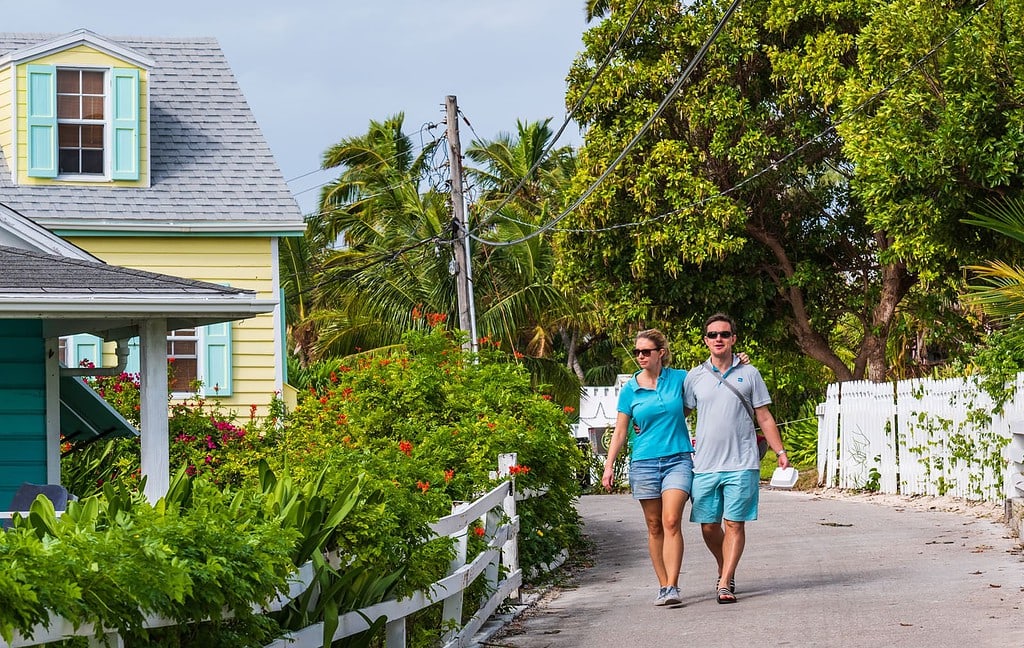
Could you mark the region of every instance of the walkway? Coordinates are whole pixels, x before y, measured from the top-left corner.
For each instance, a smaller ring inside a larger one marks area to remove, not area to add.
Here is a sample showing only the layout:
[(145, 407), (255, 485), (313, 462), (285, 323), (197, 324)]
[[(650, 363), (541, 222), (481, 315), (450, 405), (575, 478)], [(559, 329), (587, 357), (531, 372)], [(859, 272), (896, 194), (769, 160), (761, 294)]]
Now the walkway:
[(484, 643), (488, 647), (521, 648), (632, 648), (690, 646), (695, 648), (730, 646), (866, 647), (900, 646), (938, 648), (1024, 647), (1024, 558), (1018, 543), (999, 520), (912, 506), (891, 506), (855, 498), (828, 499), (810, 493), (763, 490), (760, 520), (748, 524), (747, 548), (737, 574), (737, 605), (718, 605), (714, 598), (715, 565), (694, 524), (684, 522), (686, 549), (681, 581), (683, 604), (667, 608), (651, 605), (656, 589), (648, 559), (639, 505), (627, 495), (584, 496), (579, 504), (587, 535), (597, 544), (591, 567), (572, 577), (571, 582)]

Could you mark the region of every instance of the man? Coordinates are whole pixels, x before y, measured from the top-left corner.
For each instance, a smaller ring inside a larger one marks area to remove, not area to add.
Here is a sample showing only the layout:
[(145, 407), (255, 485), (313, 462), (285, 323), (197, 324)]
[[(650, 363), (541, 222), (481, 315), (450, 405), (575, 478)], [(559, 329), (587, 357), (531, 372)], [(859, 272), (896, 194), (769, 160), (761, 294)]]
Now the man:
[(771, 400), (762, 377), (753, 365), (742, 364), (733, 353), (736, 337), (735, 323), (728, 315), (717, 313), (706, 320), (703, 339), (711, 354), (709, 360), (688, 373), (684, 383), (685, 408), (698, 411), (691, 514), (691, 521), (700, 523), (704, 541), (718, 562), (717, 601), (723, 604), (736, 602), (734, 574), (745, 546), (745, 522), (757, 519), (759, 495), (760, 461), (754, 423), (755, 419), (769, 445), (777, 455), (780, 468), (790, 466), (778, 428), (768, 406)]

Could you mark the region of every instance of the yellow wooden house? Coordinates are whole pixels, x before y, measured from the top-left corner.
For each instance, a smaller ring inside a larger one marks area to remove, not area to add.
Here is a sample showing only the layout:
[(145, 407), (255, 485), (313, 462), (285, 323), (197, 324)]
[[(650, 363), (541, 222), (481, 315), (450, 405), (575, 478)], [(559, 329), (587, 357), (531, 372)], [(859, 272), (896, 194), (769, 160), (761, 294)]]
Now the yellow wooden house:
[[(283, 310), (280, 301), (278, 247), (280, 237), (301, 236), (305, 223), (217, 41), (209, 38), (104, 37), (84, 29), (65, 34), (0, 34), (0, 203), (110, 264), (254, 291), (260, 299), (278, 301), (275, 311), (246, 320), (167, 331), (168, 357), (173, 359), (172, 393), (184, 399), (198, 383), (201, 395), (247, 415), (253, 405), (263, 414), (275, 394), (287, 397)], [(117, 362), (113, 343), (84, 334), (62, 338), (60, 353), (66, 367), (90, 362), (104, 367)], [(124, 368), (130, 372), (139, 370), (134, 340)]]

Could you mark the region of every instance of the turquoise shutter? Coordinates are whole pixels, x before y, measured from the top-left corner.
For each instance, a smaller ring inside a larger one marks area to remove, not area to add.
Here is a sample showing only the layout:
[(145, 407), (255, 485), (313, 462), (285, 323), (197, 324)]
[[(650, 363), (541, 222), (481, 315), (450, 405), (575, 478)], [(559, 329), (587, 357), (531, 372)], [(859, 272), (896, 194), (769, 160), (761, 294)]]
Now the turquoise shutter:
[(47, 65), (28, 65), (26, 69), (27, 79), (27, 142), (28, 176), (32, 177), (55, 178), (58, 173), (58, 151), (56, 101), (56, 67)]
[(201, 378), (203, 385), (203, 391), (206, 396), (232, 396), (232, 358), (231, 321), (204, 326), (203, 344), (204, 374)]
[(279, 288), (279, 303), (278, 307), (281, 314), (279, 320), (281, 324), (280, 329), (273, 332), (278, 338), (280, 342), (282, 369), (282, 384), (288, 384), (289, 377), (288, 372), (288, 358), (287, 337), (286, 333), (287, 329), (285, 301), (285, 292), (284, 288)]
[(78, 334), (80, 335), (69, 336), (66, 341), (66, 345), (68, 361), (68, 367), (79, 367), (81, 362), (85, 360), (92, 362), (95, 367), (103, 367), (103, 341), (101, 338), (87, 334)]
[(135, 69), (114, 68), (113, 72), (112, 93), (112, 158), (111, 177), (115, 180), (135, 180), (139, 179), (140, 155), (139, 130), (139, 71)]
[(141, 374), (140, 349), (139, 337), (136, 336), (129, 339), (128, 343), (129, 353), (124, 371), (125, 372), (131, 374)]

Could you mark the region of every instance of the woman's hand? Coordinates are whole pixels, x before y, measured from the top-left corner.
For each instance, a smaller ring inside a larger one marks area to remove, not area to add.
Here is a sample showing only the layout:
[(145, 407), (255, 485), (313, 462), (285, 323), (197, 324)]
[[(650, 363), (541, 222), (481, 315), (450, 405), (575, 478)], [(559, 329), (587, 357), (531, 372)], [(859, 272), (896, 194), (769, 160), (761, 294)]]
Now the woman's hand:
[(613, 466), (606, 465), (603, 473), (601, 483), (607, 490), (611, 491), (614, 485), (614, 470)]

